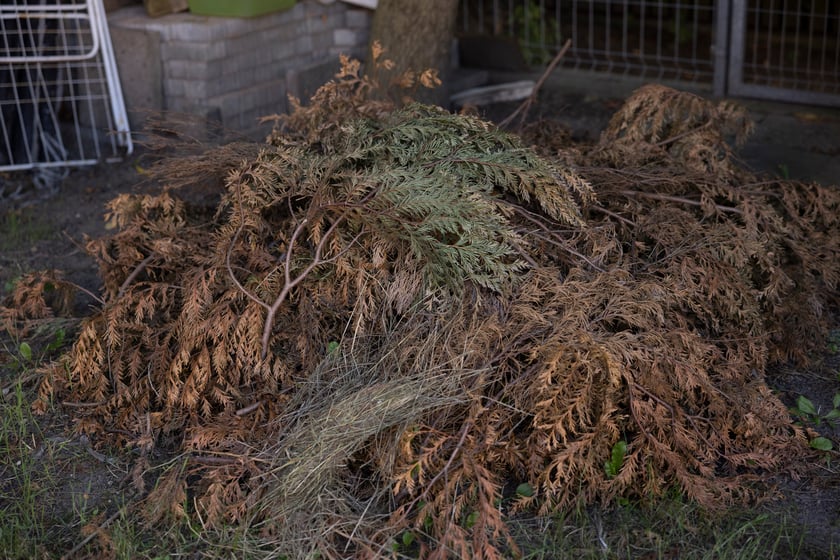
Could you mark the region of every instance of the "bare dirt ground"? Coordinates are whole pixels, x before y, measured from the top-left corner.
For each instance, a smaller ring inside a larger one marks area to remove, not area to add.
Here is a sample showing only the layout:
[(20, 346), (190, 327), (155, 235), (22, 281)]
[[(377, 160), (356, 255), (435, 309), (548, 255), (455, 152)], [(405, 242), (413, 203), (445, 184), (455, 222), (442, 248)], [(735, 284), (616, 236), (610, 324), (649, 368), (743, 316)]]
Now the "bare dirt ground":
[[(141, 150), (119, 163), (72, 170), (55, 195), (44, 199), (35, 188), (24, 189), (16, 199), (0, 198), (0, 293), (12, 281), (25, 272), (43, 269), (60, 269), (66, 278), (94, 294), (100, 287), (96, 266), (83, 249), (85, 236), (96, 237), (105, 233), (106, 203), (119, 193), (139, 193), (160, 189), (143, 172), (148, 162), (145, 151)], [(803, 558), (836, 558), (840, 552), (840, 456), (834, 451), (826, 454), (825, 463), (805, 479), (777, 481), (786, 499), (762, 507), (772, 514), (787, 518), (803, 530)], [(63, 443), (60, 453), (65, 453), (66, 483), (51, 498), (53, 515), (59, 520), (71, 518), (78, 495), (103, 508), (121, 497), (128, 465), (115, 463), (92, 449), (88, 442), (73, 437), (66, 431), (73, 411), (60, 409), (46, 422), (40, 443), (45, 448), (50, 441)], [(785, 403), (793, 407), (801, 395), (808, 397), (822, 416), (833, 408), (832, 397), (840, 391), (840, 355), (836, 347), (840, 342), (836, 338), (824, 355), (817, 357), (815, 366), (806, 370), (782, 364), (771, 373), (771, 383), (781, 394)], [(550, 108), (535, 112), (535, 117), (562, 118), (576, 141), (592, 141), (621, 102), (618, 98), (553, 95)], [(812, 421), (808, 425), (840, 446), (840, 430), (836, 424), (823, 421), (818, 426)], [(485, 110), (487, 117), (499, 119), (510, 113), (515, 104), (502, 104)], [(85, 315), (96, 300), (81, 292), (76, 307), (77, 314)], [(27, 180), (18, 176), (0, 176), (0, 194), (15, 181)], [(830, 159), (835, 148), (821, 141), (814, 144)], [(779, 161), (776, 172), (784, 173), (790, 164)], [(2, 374), (3, 384), (8, 383), (8, 375)], [(772, 158), (787, 157), (781, 151)], [(4, 344), (11, 343), (3, 333)], [(764, 166), (774, 168), (772, 160)]]

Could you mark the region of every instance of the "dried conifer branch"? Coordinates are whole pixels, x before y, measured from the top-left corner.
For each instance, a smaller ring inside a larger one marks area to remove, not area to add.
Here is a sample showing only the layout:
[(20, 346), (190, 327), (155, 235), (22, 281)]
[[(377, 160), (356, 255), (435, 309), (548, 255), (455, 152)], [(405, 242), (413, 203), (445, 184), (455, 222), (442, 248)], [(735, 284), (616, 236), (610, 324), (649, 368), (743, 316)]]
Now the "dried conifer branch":
[(568, 246), (568, 244), (546, 225), (544, 221), (540, 218), (533, 216), (531, 212), (520, 206), (514, 205), (513, 207), (516, 213), (533, 223), (548, 234), (551, 239), (540, 236), (540, 238), (555, 245), (564, 251), (581, 259), (588, 264), (594, 269), (600, 272), (605, 270), (593, 262), (587, 257), (574, 249)]
[(590, 205), (589, 208), (619, 221), (631, 227), (637, 227), (637, 224), (634, 222), (617, 213), (597, 205)]
[(499, 128), (505, 128), (521, 113), (519, 126), (521, 127), (524, 122), (531, 107), (536, 101), (539, 90), (572, 45), (572, 40), (568, 39), (558, 53), (549, 64), (535, 85), (531, 94), (514, 112), (499, 123)]
[(262, 347), (261, 358), (266, 358), (275, 317), (277, 312), (293, 289), (309, 275), (316, 267), (331, 262), (337, 258), (357, 241), (361, 234), (357, 236), (347, 245), (341, 253), (329, 259), (322, 259), (321, 255), (327, 242), (335, 232), (338, 226), (347, 218), (348, 212), (345, 212), (336, 219), (322, 236), (315, 250), (312, 261), (296, 277), (292, 278), (291, 269), (293, 257), (294, 245), (308, 223), (308, 219), (304, 218), (296, 228), (291, 237), (287, 249), (284, 264), (284, 274), (285, 282), (283, 287), (275, 300), (268, 308), (261, 341)]
[(245, 407), (236, 410), (235, 415), (238, 416), (244, 416), (252, 412), (261, 406), (264, 403), (260, 400)]
[[(630, 197), (639, 197), (678, 203), (693, 206), (703, 206), (702, 202), (683, 197), (638, 191), (623, 190), (618, 193)], [(714, 204), (714, 208), (721, 212), (743, 215), (743, 211), (738, 208)]]
[(130, 285), (142, 272), (151, 261), (158, 255), (152, 253), (142, 260), (126, 278), (119, 289), (116, 296), (116, 300), (120, 300), (123, 296)]
[[(762, 379), (744, 374), (820, 341), (824, 309), (840, 307), (840, 192), (778, 181), (765, 188), (729, 161), (720, 128), (739, 116), (735, 109), (713, 111), (703, 99), (659, 87), (642, 90), (626, 107), (596, 150), (572, 150), (557, 160), (542, 158), (511, 136), (475, 118), (415, 105), (400, 108), (364, 101), (355, 65), (344, 84), (327, 85), (308, 107), (299, 106), (266, 148), (243, 160), (241, 148), (213, 152), (244, 164), (228, 182), (217, 216), (233, 208), (226, 223), (217, 219), (186, 229), (189, 207), (168, 195), (120, 198), (111, 205), (117, 231), (92, 247), (109, 293), (116, 293), (151, 245), (178, 232), (184, 263), (160, 258), (146, 290), (126, 289), (83, 325), (62, 369), (43, 375), (38, 399), (77, 403), (78, 429), (146, 450), (158, 445), (179, 456), (196, 454), (196, 510), (208, 527), (233, 522), (267, 530), (287, 550), (297, 551), (305, 533), (310, 556), (348, 557), (391, 545), (393, 535), (431, 519), (419, 555), (502, 556), (505, 520), (493, 503), (502, 485), (527, 481), (539, 491), (515, 507), (547, 512), (627, 494), (657, 495), (678, 483), (704, 507), (753, 497), (754, 477), (791, 468), (808, 441)], [(52, 316), (50, 276), (25, 279), (0, 307), (2, 326)], [(620, 433), (633, 446), (618, 477), (605, 481), (603, 465)], [(159, 510), (181, 508), (188, 484), (185, 473), (173, 472)], [(714, 201), (731, 201), (743, 218), (710, 220), (685, 204), (712, 209)], [(361, 503), (391, 516), (385, 528), (359, 516)], [(475, 528), (460, 522), (469, 510), (480, 513)], [(286, 243), (284, 261), (275, 256), (279, 236)], [(331, 273), (320, 279), (314, 268), (327, 262)], [(775, 191), (773, 195), (739, 190), (739, 186)], [(602, 213), (588, 223), (580, 208)], [(664, 149), (652, 145), (668, 135), (673, 140)], [(258, 289), (238, 278), (261, 278)], [(712, 116), (716, 124), (697, 131)]]
[(85, 547), (92, 539), (96, 537), (121, 515), (125, 513), (124, 508), (119, 508), (114, 513), (102, 522), (99, 526), (94, 529), (83, 539), (78, 543), (67, 553), (61, 556), (61, 560), (69, 560), (76, 557), (75, 555)]
[(668, 145), (688, 136), (699, 133), (710, 128), (713, 124), (713, 120), (709, 120), (694, 129), (689, 129), (655, 143), (655, 146), (660, 147)]
[(91, 291), (78, 284), (72, 282), (66, 281), (76, 289), (84, 293), (103, 306), (105, 305), (105, 300), (101, 297), (95, 294)]

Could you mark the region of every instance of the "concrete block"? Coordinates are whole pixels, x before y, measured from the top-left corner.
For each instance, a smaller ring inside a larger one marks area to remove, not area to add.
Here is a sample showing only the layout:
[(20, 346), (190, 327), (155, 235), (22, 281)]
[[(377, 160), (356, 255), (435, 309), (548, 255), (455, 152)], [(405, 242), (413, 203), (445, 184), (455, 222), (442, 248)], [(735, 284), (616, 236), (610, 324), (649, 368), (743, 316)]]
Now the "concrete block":
[(212, 26), (208, 25), (203, 25), (199, 18), (187, 15), (183, 16), (177, 16), (173, 15), (165, 19), (166, 25), (160, 25), (160, 31), (165, 40), (176, 40), (189, 43), (204, 43), (212, 41), (218, 38)]
[(348, 28), (355, 29), (369, 29), (371, 25), (374, 11), (365, 9), (347, 9), (345, 19), (345, 24)]
[(273, 49), (263, 48), (230, 56), (221, 61), (222, 73), (223, 76), (235, 73), (244, 69), (252, 68), (273, 63)]
[(317, 2), (303, 0), (296, 5), (301, 7), (305, 17), (316, 17), (330, 13), (342, 12), (347, 8), (340, 2), (334, 2), (328, 5)]
[(297, 47), (298, 39), (285, 39), (287, 40), (277, 42), (272, 45), (270, 50), (274, 61), (283, 63), (284, 65), (288, 66), (293, 63), (300, 55), (302, 51)]
[(192, 112), (195, 108), (196, 104), (195, 101), (183, 96), (168, 95), (166, 98), (166, 110), (172, 112), (181, 113)]
[(290, 41), (297, 37), (300, 33), (300, 28), (299, 24), (288, 22), (260, 31), (257, 35), (263, 45), (273, 45), (277, 43)]
[(208, 81), (202, 80), (166, 79), (164, 82), (164, 91), (167, 96), (183, 96), (197, 101), (201, 101), (208, 98)]
[(158, 34), (141, 29), (110, 24), (110, 32), (127, 112), (129, 117), (129, 126), (134, 130), (140, 128), (148, 112), (164, 110), (163, 71), (161, 61), (161, 42)]
[[(125, 40), (120, 66), (131, 67), (133, 72), (123, 78), (129, 109), (137, 105), (154, 109), (189, 113), (222, 122), (225, 128), (255, 130), (258, 116), (285, 111), (287, 91), (306, 100), (339, 69), (338, 52), (360, 57), (364, 54), (370, 25), (371, 13), (365, 9), (350, 8), (342, 2), (323, 4), (314, 0), (301, 0), (293, 9), (254, 18), (217, 18), (185, 13), (150, 19), (139, 5), (109, 14), (109, 24), (124, 30), (127, 38), (133, 33), (137, 37)], [(131, 97), (143, 94), (145, 101), (131, 102)]]
[(301, 21), (305, 19), (310, 2), (303, 2), (299, 1), (294, 7), (289, 10), (283, 12), (286, 21)]
[(121, 28), (138, 30), (146, 32), (159, 32), (155, 29), (150, 28), (150, 25), (153, 20), (147, 15), (143, 7), (139, 5), (123, 8), (108, 14), (108, 21), (110, 29), (117, 28)]
[(359, 31), (344, 28), (333, 30), (333, 44), (337, 47), (352, 47), (358, 45), (361, 40)]
[(209, 61), (220, 59), (226, 57), (226, 42), (222, 41), (202, 43), (195, 43), (179, 41), (166, 41), (161, 44), (161, 56), (163, 60)]
[(285, 111), (286, 103), (286, 81), (281, 79), (251, 87), (208, 99), (207, 104), (219, 108), (222, 118), (223, 125), (227, 128), (250, 126), (254, 124), (257, 112), (268, 111), (272, 112)]
[(165, 61), (164, 67), (166, 79), (201, 80), (205, 81), (218, 79), (222, 73), (222, 67), (221, 60), (211, 61), (197, 61), (177, 60)]
[(289, 94), (296, 97), (305, 103), (310, 99), (320, 86), (333, 79), (340, 68), (340, 64), (337, 58), (331, 60), (318, 62), (297, 68), (288, 70), (286, 74), (286, 86)]
[(286, 64), (279, 62), (271, 62), (273, 63), (256, 66), (247, 67), (237, 71), (227, 73), (219, 79), (207, 81), (207, 97), (210, 98), (225, 94), (250, 88), (250, 87), (277, 80), (284, 77)]
[(226, 128), (233, 128), (234, 123), (236, 130), (249, 131), (258, 128), (263, 128), (265, 132), (262, 138), (271, 130), (272, 124), (261, 124), (261, 120), (265, 117), (286, 112), (286, 106), (284, 102), (282, 106), (275, 104), (261, 106), (253, 110), (238, 115), (235, 120), (228, 123), (223, 123)]
[(318, 33), (326, 30), (330, 30), (345, 25), (345, 18), (343, 13), (335, 11), (331, 11), (318, 15), (312, 15), (307, 18), (305, 31), (311, 33)]
[(324, 51), (329, 42), (327, 33), (322, 33), (320, 38), (310, 35), (305, 35), (295, 38), (292, 47), (294, 53), (298, 63), (302, 60), (309, 59)]
[(228, 57), (234, 57), (241, 54), (252, 54), (264, 51), (266, 50), (266, 45), (263, 40), (261, 33), (253, 33), (242, 35), (225, 39), (227, 44), (226, 51)]

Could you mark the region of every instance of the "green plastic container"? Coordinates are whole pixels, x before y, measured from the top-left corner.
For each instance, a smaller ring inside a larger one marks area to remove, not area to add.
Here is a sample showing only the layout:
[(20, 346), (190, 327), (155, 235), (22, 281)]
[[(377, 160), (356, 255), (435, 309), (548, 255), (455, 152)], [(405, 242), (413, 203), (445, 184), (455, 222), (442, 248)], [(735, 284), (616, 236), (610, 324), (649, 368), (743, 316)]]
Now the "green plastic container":
[(192, 13), (200, 15), (231, 17), (254, 17), (291, 8), (295, 5), (297, 0), (188, 0), (189, 9)]

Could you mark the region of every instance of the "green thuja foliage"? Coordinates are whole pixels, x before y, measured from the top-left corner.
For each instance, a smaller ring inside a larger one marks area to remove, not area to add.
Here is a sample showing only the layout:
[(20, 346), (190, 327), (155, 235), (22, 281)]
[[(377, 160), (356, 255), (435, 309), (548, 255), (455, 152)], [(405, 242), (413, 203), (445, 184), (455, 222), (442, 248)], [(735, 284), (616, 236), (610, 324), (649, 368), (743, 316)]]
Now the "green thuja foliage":
[[(380, 119), (360, 118), (342, 126), (339, 133), (320, 138), (317, 149), (295, 150), (284, 136), (274, 136), (277, 147), (287, 152), (291, 147), (295, 157), (266, 155), (273, 163), (251, 171), (255, 199), (270, 205), (289, 197), (326, 201), (347, 215), (347, 231), (372, 236), (382, 242), (403, 247), (420, 263), (429, 286), (446, 286), (459, 292), (465, 280), (498, 291), (523, 269), (516, 247), (523, 243), (509, 219), (511, 211), (501, 196), (507, 193), (539, 205), (546, 214), (567, 225), (584, 225), (574, 195), (589, 201), (592, 197), (590, 186), (570, 173), (542, 159), (520, 144), (518, 138), (499, 130), (478, 119), (449, 113), (430, 106), (408, 105)], [(279, 161), (284, 167), (279, 174), (275, 164)]]

